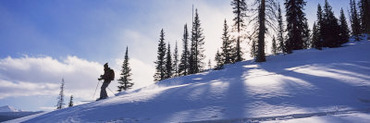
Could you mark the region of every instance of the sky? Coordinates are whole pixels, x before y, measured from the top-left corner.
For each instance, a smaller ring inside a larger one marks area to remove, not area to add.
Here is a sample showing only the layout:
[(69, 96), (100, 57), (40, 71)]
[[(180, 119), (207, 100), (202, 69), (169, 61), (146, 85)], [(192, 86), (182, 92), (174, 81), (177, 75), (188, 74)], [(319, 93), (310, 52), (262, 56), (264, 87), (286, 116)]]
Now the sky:
[[(180, 54), (182, 49), (182, 37), (184, 24), (188, 24), (188, 29), (191, 30), (192, 12), (192, 4), (198, 11), (202, 27), (204, 30), (206, 63), (210, 59), (213, 64), (214, 55), (221, 45), (221, 37), (224, 19), (228, 20), (228, 25), (232, 24), (233, 15), (229, 0), (35, 0), (31, 1), (19, 0), (1, 0), (0, 6), (0, 105), (10, 105), (19, 109), (32, 111), (41, 110), (51, 110), (55, 109), (61, 81), (65, 79), (65, 103), (69, 102), (69, 97), (73, 94), (76, 105), (98, 97), (99, 90), (93, 95), (96, 87), (101, 85), (97, 79), (103, 72), (103, 64), (108, 62), (109, 66), (116, 71), (116, 80), (119, 76), (126, 46), (129, 48), (130, 65), (132, 69), (134, 88), (139, 88), (153, 83), (154, 67), (160, 30), (164, 29), (166, 42), (171, 44), (172, 51), (177, 41)], [(325, 0), (308, 0), (304, 10), (310, 27), (316, 19), (316, 9), (319, 2), (322, 6)], [(338, 18), (341, 6), (346, 13), (349, 7), (349, 0), (328, 0)], [(108, 92), (109, 96), (114, 96), (110, 90), (116, 93), (118, 82), (114, 81), (110, 84)], [(243, 42), (243, 53), (248, 54), (247, 42)]]

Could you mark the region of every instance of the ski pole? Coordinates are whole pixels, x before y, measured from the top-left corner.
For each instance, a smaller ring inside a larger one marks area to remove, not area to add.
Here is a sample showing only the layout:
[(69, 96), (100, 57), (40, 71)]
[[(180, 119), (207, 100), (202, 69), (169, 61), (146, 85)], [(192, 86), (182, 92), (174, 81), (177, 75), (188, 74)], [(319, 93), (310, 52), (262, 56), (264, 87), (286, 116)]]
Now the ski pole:
[(113, 95), (115, 95), (113, 91), (108, 87), (107, 87), (110, 91), (111, 93), (112, 91)]
[(100, 82), (100, 79), (97, 84), (96, 88), (94, 92), (93, 99), (95, 98), (96, 91)]

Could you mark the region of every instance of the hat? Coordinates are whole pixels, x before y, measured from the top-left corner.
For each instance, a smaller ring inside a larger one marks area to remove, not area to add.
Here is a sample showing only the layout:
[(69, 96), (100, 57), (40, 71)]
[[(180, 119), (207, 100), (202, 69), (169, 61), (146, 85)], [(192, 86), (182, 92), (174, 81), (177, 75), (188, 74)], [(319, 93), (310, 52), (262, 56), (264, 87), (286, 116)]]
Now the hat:
[(105, 62), (104, 67), (108, 67), (108, 63), (106, 63)]

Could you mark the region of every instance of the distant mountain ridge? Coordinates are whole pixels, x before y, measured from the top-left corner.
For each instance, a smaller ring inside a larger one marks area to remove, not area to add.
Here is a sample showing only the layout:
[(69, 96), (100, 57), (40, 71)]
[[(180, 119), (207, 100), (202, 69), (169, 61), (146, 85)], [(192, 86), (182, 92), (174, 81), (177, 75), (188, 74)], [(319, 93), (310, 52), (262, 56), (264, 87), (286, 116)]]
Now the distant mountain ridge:
[(20, 110), (8, 105), (4, 106), (1, 106), (0, 109), (0, 122), (2, 122), (18, 118), (27, 116), (40, 113), (43, 111), (32, 112), (34, 111), (24, 111)]
[(7, 105), (5, 106), (1, 106), (0, 108), (0, 112), (22, 112), (22, 111), (14, 108), (14, 107)]

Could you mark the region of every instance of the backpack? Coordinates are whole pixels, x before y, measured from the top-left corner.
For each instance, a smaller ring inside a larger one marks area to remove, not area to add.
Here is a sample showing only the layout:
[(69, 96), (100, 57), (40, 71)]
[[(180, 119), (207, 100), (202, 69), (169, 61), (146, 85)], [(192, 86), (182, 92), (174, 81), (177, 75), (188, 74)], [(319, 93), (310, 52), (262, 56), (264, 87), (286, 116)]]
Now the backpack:
[(107, 79), (111, 80), (114, 80), (115, 76), (114, 70), (112, 69), (109, 70), (110, 75), (109, 73), (109, 78)]

